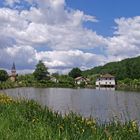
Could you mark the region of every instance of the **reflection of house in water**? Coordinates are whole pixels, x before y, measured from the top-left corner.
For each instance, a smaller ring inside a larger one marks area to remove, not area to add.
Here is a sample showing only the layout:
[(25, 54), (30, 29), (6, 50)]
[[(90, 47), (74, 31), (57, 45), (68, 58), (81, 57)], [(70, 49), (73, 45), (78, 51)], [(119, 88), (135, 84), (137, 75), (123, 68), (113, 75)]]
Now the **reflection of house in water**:
[(106, 90), (115, 91), (115, 87), (101, 87), (97, 86), (96, 89), (99, 90)]
[(115, 77), (110, 74), (104, 74), (106, 75), (102, 75), (96, 79), (96, 86), (99, 87), (115, 87), (116, 83), (115, 82)]
[(10, 80), (13, 82), (15, 82), (17, 77), (15, 64), (14, 62), (11, 70)]

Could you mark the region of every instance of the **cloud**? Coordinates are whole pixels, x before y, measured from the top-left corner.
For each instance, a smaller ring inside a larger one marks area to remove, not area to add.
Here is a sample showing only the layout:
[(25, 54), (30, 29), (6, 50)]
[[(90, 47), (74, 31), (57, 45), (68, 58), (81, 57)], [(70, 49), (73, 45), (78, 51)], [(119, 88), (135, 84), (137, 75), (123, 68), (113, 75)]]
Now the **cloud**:
[(36, 50), (30, 46), (18, 46), (14, 45), (16, 46), (10, 47), (0, 48), (0, 62), (1, 66), (0, 67), (4, 67), (9, 69), (14, 61), (16, 62), (17, 68), (21, 70), (21, 69), (25, 69), (29, 68), (32, 69), (35, 65), (37, 63), (36, 54)]
[[(17, 10), (15, 10), (7, 8), (1, 8), (0, 11), (0, 19), (1, 23), (0, 24), (2, 36), (6, 32), (6, 36), (10, 37), (11, 38), (17, 42), (17, 44), (37, 46), (37, 44), (44, 44), (49, 47), (53, 49), (62, 50), (76, 49), (80, 49), (88, 47), (92, 47), (97, 46), (103, 44), (104, 40), (102, 36), (97, 35), (96, 32), (91, 31), (84, 28), (83, 26), (83, 22), (89, 21), (96, 22), (96, 18), (88, 15), (86, 15), (81, 11), (77, 10), (73, 10), (69, 11), (64, 9), (64, 5), (62, 1), (60, 0), (60, 2), (61, 3), (50, 0), (46, 5), (44, 4), (45, 8), (46, 7), (45, 11), (41, 9), (42, 5), (42, 2), (38, 1), (37, 1), (40, 6), (41, 3), (41, 7), (37, 8), (35, 7), (31, 7), (30, 10), (23, 10), (20, 12)], [(60, 11), (62, 12), (57, 12)]]
[[(79, 50), (70, 50), (68, 51), (53, 51), (41, 52), (37, 54), (37, 59), (39, 60), (41, 60), (39, 59), (44, 60), (45, 63), (48, 67), (53, 68), (58, 68), (62, 69), (67, 68), (71, 68), (77, 66), (81, 68), (87, 68), (97, 64), (98, 63), (102, 64), (103, 63), (106, 61), (104, 56), (94, 54), (90, 53), (85, 53)], [(104, 62), (103, 60), (104, 58)]]
[(104, 37), (98, 34), (93, 30), (88, 29), (84, 27), (84, 22), (90, 22), (98, 24), (98, 20), (93, 16), (85, 14), (83, 11), (78, 10), (74, 10), (67, 7), (65, 0), (23, 0), (25, 2), (30, 4), (30, 8), (16, 9), (16, 6), (22, 5), (23, 1), (18, 0), (5, 0), (6, 4), (12, 8), (5, 8), (7, 7), (0, 8), (0, 67), (4, 67), (9, 69), (14, 60), (18, 68), (21, 72), (26, 71), (26, 72), (35, 68), (35, 64), (41, 59), (42, 59), (48, 68), (52, 71), (62, 71), (66, 72), (73, 67), (80, 67), (81, 69), (85, 69), (93, 67), (98, 65), (102, 65), (108, 62), (120, 60), (127, 57), (132, 57), (140, 54), (140, 30), (140, 16), (135, 17), (131, 18), (123, 18), (115, 19), (116, 26), (113, 37)]
[[(87, 62), (88, 66), (92, 65), (90, 59), (94, 58), (94, 54), (86, 53), (82, 52), (81, 49), (92, 48), (96, 47), (99, 45), (104, 44), (104, 38), (98, 35), (94, 32), (83, 27), (83, 23), (89, 21), (94, 22), (98, 21), (93, 16), (87, 15), (82, 11), (78, 10), (74, 10), (65, 8), (65, 0), (44, 0), (42, 1), (36, 0), (34, 1), (27, 1), (31, 4), (35, 3), (39, 6), (31, 6), (29, 10), (23, 10), (19, 11), (15, 9), (5, 8), (0, 8), (0, 35), (4, 36), (4, 40), (0, 40), (1, 46), (0, 44), (1, 54), (1, 64), (5, 63), (5, 67), (9, 65), (12, 61), (16, 61), (17, 65), (21, 68), (27, 68), (25, 69), (33, 68), (35, 63), (40, 59), (43, 59), (46, 65), (51, 68), (58, 68), (63, 69), (77, 66), (82, 67), (86, 67)], [(42, 43), (44, 48), (49, 48), (53, 51), (44, 51), (38, 52), (38, 46), (41, 50)], [(22, 1), (6, 1), (10, 6)], [(7, 60), (2, 59), (7, 57)], [(53, 57), (55, 54), (56, 58)], [(82, 59), (82, 63), (80, 62)]]
[(115, 28), (116, 30), (113, 37), (108, 38), (108, 46), (107, 51), (108, 55), (112, 55), (120, 58), (121, 59), (128, 57), (133, 57), (139, 55), (140, 55), (140, 39), (139, 41), (140, 35), (140, 16), (136, 16), (138, 17), (128, 18), (124, 18), (124, 17), (119, 19), (115, 19), (115, 23), (118, 25)]

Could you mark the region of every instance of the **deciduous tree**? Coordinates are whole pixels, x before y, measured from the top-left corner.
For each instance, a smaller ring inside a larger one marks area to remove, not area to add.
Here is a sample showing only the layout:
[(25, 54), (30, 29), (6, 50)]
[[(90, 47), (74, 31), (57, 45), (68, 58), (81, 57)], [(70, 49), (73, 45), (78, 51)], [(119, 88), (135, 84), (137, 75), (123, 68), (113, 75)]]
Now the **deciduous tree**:
[(4, 70), (0, 70), (0, 81), (3, 82), (7, 80), (8, 78), (8, 73)]
[(38, 64), (37, 63), (36, 68), (33, 74), (36, 80), (41, 81), (42, 80), (46, 80), (48, 77), (48, 73), (49, 75), (48, 69), (42, 61), (40, 60)]
[(82, 71), (78, 68), (74, 68), (69, 72), (69, 76), (73, 78), (75, 78), (81, 76), (82, 76)]

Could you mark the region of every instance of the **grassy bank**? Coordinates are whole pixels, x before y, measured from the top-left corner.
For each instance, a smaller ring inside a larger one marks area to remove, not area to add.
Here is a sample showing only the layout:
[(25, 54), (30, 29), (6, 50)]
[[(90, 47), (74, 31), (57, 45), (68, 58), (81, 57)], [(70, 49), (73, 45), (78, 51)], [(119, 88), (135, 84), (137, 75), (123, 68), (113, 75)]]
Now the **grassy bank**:
[(76, 115), (72, 113), (63, 117), (57, 113), (53, 112), (47, 108), (43, 108), (39, 105), (33, 101), (19, 101), (13, 100), (10, 98), (4, 95), (0, 94), (0, 139), (3, 140), (139, 140), (140, 138), (140, 134), (138, 130), (138, 127), (135, 121), (129, 122), (125, 124), (122, 124), (118, 122), (112, 122), (109, 124), (99, 125), (92, 119), (85, 119), (80, 116)]

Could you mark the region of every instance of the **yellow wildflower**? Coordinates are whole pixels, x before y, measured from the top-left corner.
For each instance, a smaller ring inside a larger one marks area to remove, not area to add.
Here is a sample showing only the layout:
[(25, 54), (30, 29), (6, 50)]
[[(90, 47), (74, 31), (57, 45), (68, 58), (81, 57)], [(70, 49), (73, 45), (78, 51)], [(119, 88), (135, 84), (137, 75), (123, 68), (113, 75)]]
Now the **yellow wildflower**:
[(84, 131), (86, 130), (82, 129), (82, 133), (84, 133)]
[(31, 121), (34, 123), (36, 121), (35, 118)]
[(13, 100), (13, 99), (9, 97), (6, 95), (0, 95), (0, 103), (8, 104), (14, 101)]
[(135, 130), (137, 129), (137, 122), (136, 121), (132, 121), (132, 125), (134, 131)]
[(112, 140), (112, 139), (111, 135), (108, 140)]

